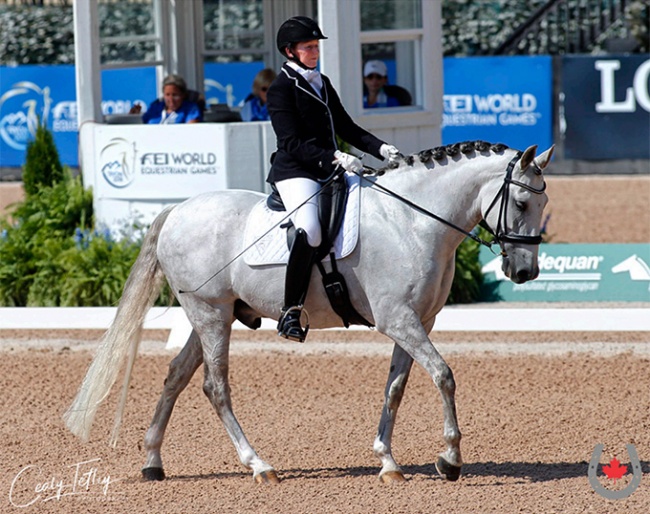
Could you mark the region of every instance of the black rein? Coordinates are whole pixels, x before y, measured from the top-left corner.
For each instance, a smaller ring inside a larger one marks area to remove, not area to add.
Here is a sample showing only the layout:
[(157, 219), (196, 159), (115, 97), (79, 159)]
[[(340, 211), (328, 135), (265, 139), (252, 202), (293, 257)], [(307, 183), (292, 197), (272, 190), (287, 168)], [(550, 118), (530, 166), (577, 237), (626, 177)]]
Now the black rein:
[[(480, 223), (495, 239), (489, 242), (470, 232), (414, 203), (391, 190), (375, 182), (371, 181), (361, 173), (353, 172), (361, 178), (369, 182), (371, 186), (379, 189), (399, 200), (413, 209), (450, 227), (488, 248), (492, 251), (492, 246), (496, 243), (501, 246), (501, 254), (506, 255), (500, 242), (537, 245), (542, 242), (542, 235), (531, 236), (516, 234), (506, 234), (507, 230), (504, 224), (507, 212), (507, 206), (511, 184), (524, 188), (536, 194), (542, 194), (546, 188), (546, 182), (540, 190), (518, 181), (512, 179), (512, 174), (515, 165), (523, 153), (519, 151), (508, 164), (503, 184), (484, 215), (486, 217), (501, 196), (501, 201), (496, 231), (492, 230), (483, 219)], [(536, 166), (536, 173), (541, 174), (541, 169), (533, 162)]]

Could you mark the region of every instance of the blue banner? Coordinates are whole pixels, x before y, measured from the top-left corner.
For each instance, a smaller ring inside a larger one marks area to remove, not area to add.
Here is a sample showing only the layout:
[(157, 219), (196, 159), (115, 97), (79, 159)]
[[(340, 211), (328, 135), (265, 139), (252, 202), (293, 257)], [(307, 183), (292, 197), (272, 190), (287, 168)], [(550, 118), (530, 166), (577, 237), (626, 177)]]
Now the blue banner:
[[(532, 144), (538, 144), (543, 150), (552, 144), (552, 110), (551, 57), (482, 57), (478, 58), (448, 58), (444, 60), (445, 83), (443, 137), (443, 143), (481, 139), (493, 142), (502, 142), (514, 148), (523, 149)], [(26, 65), (17, 67), (0, 67), (0, 166), (19, 167), (23, 165), (26, 146), (35, 133), (37, 115), (52, 132), (63, 163), (73, 166), (78, 164), (75, 70), (73, 65), (39, 66)], [(127, 113), (135, 102), (146, 106), (157, 97), (155, 68), (108, 70), (102, 71), (102, 113), (107, 114)], [(265, 66), (262, 62), (221, 64), (208, 62), (204, 68), (204, 90), (207, 103), (225, 103), (231, 106), (239, 106), (250, 92), (255, 74)]]
[(568, 56), (562, 57), (562, 90), (564, 119), (562, 123), (565, 133), (565, 157), (573, 159), (597, 160), (614, 159), (650, 159), (650, 56), (646, 55)]
[[(73, 166), (78, 165), (78, 137), (75, 69), (73, 65), (45, 66), (28, 65), (16, 67), (0, 67), (2, 79), (0, 93), (0, 166), (22, 166), (28, 141), (34, 138), (38, 118), (52, 132), (62, 163)], [(107, 114), (127, 113), (135, 102), (147, 106), (156, 96), (155, 68), (127, 69), (102, 71), (102, 113)]]
[(476, 57), (444, 59), (444, 105), (442, 139), (444, 144), (470, 140), (481, 140), (504, 143), (513, 148), (524, 150), (531, 145), (537, 144), (541, 150), (550, 147), (552, 143), (552, 62), (550, 56), (534, 57)]

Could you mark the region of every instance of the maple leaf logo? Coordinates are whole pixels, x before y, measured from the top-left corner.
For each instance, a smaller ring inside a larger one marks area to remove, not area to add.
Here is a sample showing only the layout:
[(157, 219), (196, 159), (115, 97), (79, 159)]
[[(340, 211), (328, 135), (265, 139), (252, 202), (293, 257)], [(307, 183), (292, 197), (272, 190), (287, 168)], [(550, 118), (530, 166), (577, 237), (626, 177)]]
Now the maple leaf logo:
[(603, 465), (603, 471), (609, 479), (613, 479), (616, 484), (616, 480), (622, 478), (627, 472), (627, 465), (621, 465), (617, 458), (613, 458), (608, 465)]

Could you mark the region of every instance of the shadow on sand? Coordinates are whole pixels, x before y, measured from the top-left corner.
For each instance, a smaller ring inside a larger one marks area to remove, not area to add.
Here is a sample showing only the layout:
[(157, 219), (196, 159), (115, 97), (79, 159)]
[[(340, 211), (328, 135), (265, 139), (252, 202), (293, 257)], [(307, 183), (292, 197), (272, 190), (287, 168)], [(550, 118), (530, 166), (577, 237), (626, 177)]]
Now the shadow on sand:
[[(487, 462), (466, 463), (463, 467), (461, 477), (480, 477), (511, 478), (524, 480), (528, 482), (544, 482), (572, 478), (587, 477), (588, 467), (587, 461), (572, 463), (567, 462), (553, 463), (529, 462), (505, 462), (501, 463)], [(362, 476), (377, 476), (379, 472), (379, 466), (360, 466), (356, 467), (328, 467), (308, 469), (279, 469), (278, 474), (281, 480), (307, 479), (319, 479)], [(166, 479), (172, 481), (214, 480), (234, 478), (251, 478), (252, 474), (248, 472), (228, 472), (224, 473), (213, 473), (201, 475), (186, 475), (171, 476)], [(440, 478), (433, 463), (423, 465), (408, 465), (402, 467), (406, 478), (415, 477), (436, 480)], [(650, 474), (650, 461), (641, 461), (643, 474)]]

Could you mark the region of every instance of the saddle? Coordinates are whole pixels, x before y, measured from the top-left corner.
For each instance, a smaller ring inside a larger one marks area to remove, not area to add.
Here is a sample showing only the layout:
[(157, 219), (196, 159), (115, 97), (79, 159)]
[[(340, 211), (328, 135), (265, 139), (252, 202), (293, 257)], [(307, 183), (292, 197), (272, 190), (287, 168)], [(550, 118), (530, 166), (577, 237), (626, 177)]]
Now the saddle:
[[(360, 315), (351, 303), (348, 288), (344, 277), (338, 270), (334, 253), (332, 249), (334, 242), (343, 222), (349, 192), (344, 176), (342, 175), (326, 186), (322, 188), (318, 196), (318, 203), (319, 219), (323, 235), (321, 244), (317, 250), (315, 261), (322, 278), (322, 282), (331, 305), (333, 309), (342, 320), (346, 329), (351, 324), (355, 325), (374, 326)], [(275, 211), (286, 211), (285, 207), (275, 185), (271, 184), (271, 191), (266, 203), (269, 209)], [(280, 226), (287, 229), (287, 246), (291, 248), (295, 234), (295, 226), (289, 221)], [(327, 272), (321, 261), (329, 254), (332, 271)]]

